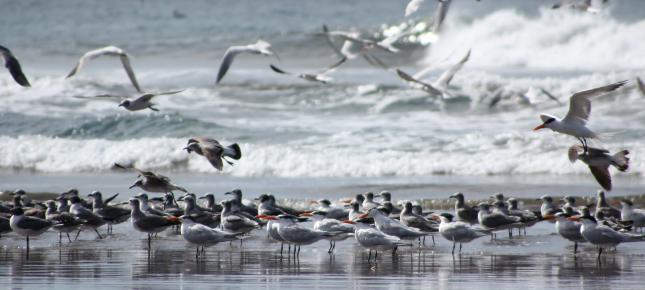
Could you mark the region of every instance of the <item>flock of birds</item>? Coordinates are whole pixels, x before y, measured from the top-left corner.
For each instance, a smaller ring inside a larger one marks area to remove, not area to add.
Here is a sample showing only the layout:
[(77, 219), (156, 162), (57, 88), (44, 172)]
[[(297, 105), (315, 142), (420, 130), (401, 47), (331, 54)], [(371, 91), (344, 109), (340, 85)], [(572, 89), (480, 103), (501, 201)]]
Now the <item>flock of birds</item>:
[[(419, 205), (410, 201), (399, 201), (394, 205), (391, 192), (357, 194), (354, 199), (341, 201), (342, 206), (336, 206), (328, 199), (314, 200), (315, 207), (299, 209), (279, 205), (273, 195), (263, 194), (251, 201), (243, 199), (242, 191), (237, 189), (224, 193), (232, 198), (217, 203), (212, 193), (200, 197), (187, 192), (176, 199), (172, 191), (186, 191), (168, 182), (165, 188), (156, 188), (166, 192), (163, 197), (150, 198), (147, 193), (140, 193), (126, 203), (110, 204), (118, 194), (104, 199), (101, 192), (95, 191), (88, 195), (88, 199), (82, 199), (75, 188), (43, 203), (36, 202), (23, 190), (13, 191), (13, 202), (0, 204), (0, 235), (12, 231), (26, 238), (26, 250), (28, 254), (30, 237), (38, 236), (51, 229), (58, 231), (61, 245), (64, 233), (70, 243), (74, 242), (70, 235), (76, 233), (75, 240), (83, 230), (94, 231), (99, 239), (103, 238), (98, 229), (106, 225), (108, 235), (113, 233), (112, 226), (130, 220), (133, 230), (147, 234), (149, 251), (153, 238), (160, 232), (173, 228), (189, 243), (196, 246), (195, 254), (197, 259), (204, 254), (205, 248), (224, 242), (242, 241), (251, 237), (251, 231), (266, 229), (267, 239), (281, 244), (280, 255), (284, 253), (284, 245), (288, 245), (288, 254), (299, 255), (301, 247), (325, 240), (329, 242), (329, 254), (334, 251), (336, 243), (353, 237), (360, 246), (369, 250), (368, 261), (378, 258), (378, 251), (391, 250), (394, 255), (399, 247), (412, 247), (418, 239), (418, 248), (425, 244), (425, 239), (439, 235), (453, 244), (452, 252), (454, 256), (457, 243), (461, 254), (463, 244), (488, 235), (494, 240), (498, 231), (508, 231), (509, 238), (513, 238), (513, 231), (526, 235), (526, 229), (540, 222), (552, 222), (560, 236), (574, 243), (574, 256), (580, 243), (590, 243), (598, 248), (598, 260), (604, 249), (612, 248), (622, 243), (645, 241), (645, 234), (636, 233), (645, 226), (645, 210), (634, 208), (632, 200), (621, 199), (622, 208), (619, 210), (610, 206), (603, 191), (598, 192), (593, 216), (590, 209), (591, 205), (577, 206), (575, 197), (566, 196), (562, 199), (565, 203), (560, 207), (549, 195), (542, 196), (539, 210), (520, 209), (518, 200), (499, 193), (492, 196), (491, 202), (482, 202), (475, 206), (468, 204), (463, 193), (456, 193), (448, 197), (455, 200), (454, 212), (428, 212)], [(155, 174), (140, 170), (140, 175)]]
[[(518, 206), (518, 200), (497, 194), (493, 203), (481, 203), (476, 206), (468, 206), (462, 193), (451, 195), (456, 201), (454, 213), (427, 213), (419, 206), (407, 201), (400, 210), (393, 204), (390, 193), (358, 195), (344, 207), (333, 207), (329, 200), (318, 200), (319, 208), (298, 210), (277, 205), (274, 196), (264, 194), (256, 198), (257, 205), (244, 201), (239, 188), (228, 193), (234, 198), (217, 203), (212, 193), (198, 197), (161, 174), (138, 169), (130, 165), (115, 164), (115, 168), (138, 171), (138, 178), (130, 188), (138, 187), (144, 191), (124, 204), (109, 204), (117, 195), (104, 199), (99, 191), (91, 193), (88, 200), (81, 198), (77, 190), (71, 190), (43, 203), (33, 202), (23, 190), (16, 191), (12, 203), (0, 204), (0, 234), (12, 231), (25, 238), (29, 251), (29, 239), (52, 229), (59, 231), (61, 243), (64, 233), (71, 243), (70, 233), (76, 232), (76, 239), (82, 230), (92, 230), (102, 239), (99, 228), (107, 224), (109, 235), (113, 225), (130, 220), (134, 230), (148, 234), (148, 247), (156, 234), (175, 226), (187, 242), (196, 245), (196, 257), (202, 255), (205, 247), (228, 241), (245, 240), (253, 230), (265, 228), (269, 239), (281, 243), (281, 254), (286, 243), (296, 256), (302, 247), (323, 240), (329, 240), (331, 253), (336, 243), (352, 237), (363, 247), (370, 250), (369, 260), (381, 250), (395, 250), (402, 246), (413, 246), (414, 242), (438, 234), (453, 243), (453, 255), (457, 243), (463, 244), (487, 235), (494, 239), (496, 231), (508, 230), (511, 237), (513, 229), (525, 229), (541, 221), (554, 221), (556, 230), (561, 236), (575, 243), (573, 252), (577, 252), (577, 244), (588, 242), (598, 247), (598, 259), (604, 249), (626, 242), (645, 241), (645, 235), (628, 232), (645, 227), (645, 211), (633, 208), (631, 201), (623, 199), (621, 211), (608, 206), (603, 192), (599, 192), (594, 216), (587, 206), (577, 208), (573, 197), (565, 197), (565, 206), (557, 207), (550, 196), (541, 196), (542, 205), (539, 211), (522, 210)], [(592, 174), (605, 190), (612, 190), (610, 166), (624, 172), (629, 166), (628, 150), (622, 150), (614, 154), (604, 149), (589, 146), (588, 141), (601, 136), (586, 126), (591, 110), (591, 99), (620, 89), (627, 81), (616, 83), (576, 93), (570, 97), (569, 111), (564, 119), (541, 113), (542, 123), (533, 130), (546, 129), (576, 137), (582, 145), (572, 145), (567, 153), (571, 162), (579, 160), (588, 165)], [(384, 63), (370, 53), (374, 49), (396, 54), (400, 50), (394, 45), (407, 31), (379, 40), (365, 39), (355, 32), (331, 31), (325, 25), (321, 33), (339, 56), (336, 62), (318, 73), (293, 73), (272, 64), (270, 68), (277, 73), (295, 76), (307, 81), (325, 83), (331, 81), (330, 74), (347, 61), (361, 56), (371, 64), (383, 67)], [(119, 57), (133, 86), (141, 95), (135, 98), (120, 98), (119, 106), (131, 111), (157, 110), (151, 100), (156, 96), (182, 93), (178, 91), (145, 94), (136, 77), (127, 53), (118, 47), (109, 46), (85, 53), (66, 78), (74, 77), (90, 60), (105, 56)], [(231, 165), (243, 155), (237, 143), (226, 146), (211, 138), (196, 137), (188, 140), (185, 150), (205, 157), (215, 169), (222, 171), (225, 162)], [(432, 83), (422, 80), (428, 70), (411, 75), (401, 70), (395, 70), (401, 79), (440, 99), (453, 98), (447, 88), (454, 76), (470, 58), (470, 49), (464, 57)], [(279, 58), (267, 41), (259, 40), (254, 44), (230, 47), (225, 53), (215, 83), (220, 83), (230, 69), (236, 56), (243, 54), (257, 54)], [(0, 46), (0, 55), (13, 78), (20, 86), (31, 86), (17, 59), (9, 49)], [(564, 1), (553, 8), (567, 6), (589, 12), (591, 1)], [(434, 25), (438, 28), (447, 12), (451, 1), (441, 0)], [(406, 16), (415, 12), (423, 1), (412, 0), (406, 9)], [(149, 198), (147, 192), (164, 194), (163, 198)], [(306, 220), (314, 221), (312, 228), (301, 225)], [(336, 47), (334, 40), (343, 40), (342, 48)], [(185, 192), (176, 200), (173, 192)], [(115, 98), (108, 94), (93, 98)], [(645, 87), (639, 79), (638, 86), (645, 92)], [(205, 199), (201, 206), (197, 199)], [(374, 201), (379, 196), (383, 202)]]

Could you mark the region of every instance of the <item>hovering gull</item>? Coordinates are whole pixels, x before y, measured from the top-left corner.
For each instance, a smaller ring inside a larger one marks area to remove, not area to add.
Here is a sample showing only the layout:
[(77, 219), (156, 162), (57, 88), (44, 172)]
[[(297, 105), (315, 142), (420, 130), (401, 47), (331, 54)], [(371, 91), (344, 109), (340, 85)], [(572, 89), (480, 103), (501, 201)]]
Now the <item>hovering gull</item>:
[(122, 107), (129, 111), (137, 111), (141, 110), (148, 109), (155, 111), (160, 111), (156, 108), (152, 106), (156, 105), (150, 101), (155, 97), (162, 95), (168, 95), (177, 94), (183, 92), (183, 90), (176, 91), (172, 91), (153, 93), (147, 93), (137, 96), (130, 98), (124, 96), (120, 96), (107, 94), (103, 94), (89, 97), (85, 96), (73, 96), (76, 98), (89, 99), (100, 100), (119, 101), (118, 107)]
[(115, 163), (115, 167), (123, 169), (133, 169), (139, 172), (139, 179), (132, 185), (129, 188), (139, 187), (144, 190), (148, 192), (165, 193), (171, 192), (176, 190), (181, 191), (186, 193), (188, 191), (184, 188), (176, 185), (171, 182), (170, 178), (166, 177), (166, 176), (149, 171), (145, 171), (132, 166), (128, 167)]
[(568, 152), (569, 159), (572, 163), (578, 160), (580, 160), (589, 166), (590, 171), (601, 186), (607, 190), (611, 190), (612, 186), (611, 177), (609, 170), (610, 165), (616, 167), (618, 170), (623, 172), (627, 170), (629, 166), (628, 150), (621, 150), (620, 152), (610, 155), (608, 150), (591, 147), (588, 147), (584, 153), (584, 147), (577, 145), (569, 147), (569, 154)]
[(392, 46), (392, 43), (396, 42), (403, 34), (398, 34), (391, 37), (386, 38), (380, 41), (376, 41), (362, 38), (356, 33), (344, 31), (329, 31), (326, 26), (323, 26), (323, 34), (328, 36), (337, 37), (345, 41), (356, 43), (363, 46), (363, 50), (368, 50), (374, 48), (378, 48), (383, 50), (387, 52), (394, 53), (399, 52), (398, 48)]
[(225, 159), (226, 156), (235, 160), (239, 160), (242, 155), (241, 150), (238, 144), (234, 143), (226, 147), (222, 146), (217, 140), (211, 138), (201, 137), (195, 137), (188, 140), (188, 145), (184, 149), (189, 153), (194, 152), (199, 155), (206, 157), (213, 167), (220, 171), (223, 171), (223, 160), (233, 166), (233, 163)]
[(469, 49), (465, 56), (457, 63), (444, 72), (433, 84), (429, 84), (420, 80), (419, 81), (420, 75), (411, 76), (398, 68), (397, 73), (400, 78), (405, 81), (418, 86), (422, 90), (428, 93), (433, 97), (437, 97), (443, 100), (448, 99), (453, 97), (447, 91), (449, 87), (451, 81), (455, 75), (463, 66), (469, 59), (471, 51)]
[(20, 85), (24, 87), (29, 87), (31, 86), (29, 82), (25, 76), (22, 71), (21, 66), (18, 60), (9, 49), (3, 46), (0, 46), (0, 56), (4, 61), (4, 65), (9, 71), (14, 80)]
[(304, 80), (314, 82), (318, 82), (326, 84), (333, 79), (327, 75), (336, 70), (337, 67), (344, 63), (348, 59), (344, 56), (342, 59), (328, 67), (317, 73), (313, 74), (304, 73), (298, 74), (293, 73), (285, 71), (279, 68), (272, 64), (270, 66), (271, 69), (277, 73), (290, 75), (294, 75)]
[[(370, 65), (378, 67), (386, 70), (390, 68), (379, 59), (369, 53), (369, 49), (366, 49), (362, 44), (349, 41), (344, 41), (344, 42), (341, 48), (336, 47), (336, 45), (332, 39), (332, 36), (327, 25), (323, 25), (323, 32), (320, 34), (324, 36), (325, 41), (332, 49), (337, 56), (342, 59), (346, 58), (350, 60), (357, 58), (360, 54)], [(384, 40), (386, 46), (391, 46), (399, 37), (397, 39)], [(355, 37), (359, 38), (359, 34), (354, 32), (345, 32)]]
[(218, 73), (216, 83), (217, 85), (223, 78), (232, 64), (235, 58), (238, 54), (243, 53), (259, 54), (267, 56), (277, 56), (271, 49), (271, 44), (263, 40), (259, 40), (254, 44), (247, 45), (241, 46), (232, 46), (227, 49), (222, 60)]
[(143, 92), (140, 87), (138, 83), (130, 62), (128, 55), (125, 51), (120, 48), (113, 46), (107, 46), (102, 48), (97, 49), (87, 52), (81, 57), (76, 65), (72, 70), (65, 78), (69, 78), (73, 76), (84, 66), (86, 62), (97, 58), (104, 55), (109, 56), (116, 56), (120, 57), (121, 61), (126, 72), (130, 80), (137, 91), (141, 93)]
[(536, 131), (544, 128), (548, 128), (554, 131), (576, 137), (582, 144), (586, 151), (587, 145), (586, 138), (598, 138), (598, 135), (586, 126), (591, 110), (591, 99), (617, 89), (624, 85), (628, 81), (622, 81), (616, 83), (588, 90), (575, 93), (570, 98), (570, 104), (568, 113), (563, 119), (547, 114), (539, 114), (543, 123), (532, 130)]

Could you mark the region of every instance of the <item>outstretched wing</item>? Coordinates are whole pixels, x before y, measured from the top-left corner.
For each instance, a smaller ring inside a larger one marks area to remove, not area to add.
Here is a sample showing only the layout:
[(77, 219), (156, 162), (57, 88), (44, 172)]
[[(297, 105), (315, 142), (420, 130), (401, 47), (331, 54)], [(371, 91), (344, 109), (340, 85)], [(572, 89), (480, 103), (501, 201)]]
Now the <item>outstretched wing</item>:
[(135, 75), (128, 57), (127, 54), (124, 54), (120, 56), (123, 66), (131, 82), (137, 91), (141, 93), (142, 91), (139, 85)]
[(223, 78), (229, 69), (233, 62), (237, 54), (244, 51), (244, 47), (235, 46), (227, 49), (221, 63), (218, 73), (216, 83), (219, 83)]
[(449, 85), (455, 74), (460, 70), (469, 59), (471, 52), (470, 48), (465, 56), (457, 63), (444, 72), (434, 84), (438, 87), (447, 88)]
[(584, 91), (578, 92), (572, 95), (570, 99), (570, 105), (569, 110), (563, 121), (568, 122), (572, 122), (582, 124), (584, 125), (588, 121), (591, 110), (591, 98), (596, 97), (601, 95), (615, 90), (620, 87), (624, 85), (627, 81), (622, 81), (616, 83), (592, 89)]
[(440, 95), (443, 93), (442, 92), (438, 90), (431, 85), (413, 78), (412, 76), (411, 76), (399, 69), (397, 69), (397, 73), (399, 77), (405, 81), (410, 82), (414, 84), (420, 85), (424, 91), (428, 92), (434, 95)]
[(610, 191), (612, 187), (611, 177), (608, 166), (589, 166), (591, 172), (600, 185), (606, 190)]
[(21, 66), (19, 62), (11, 52), (10, 50), (0, 45), (0, 54), (4, 60), (5, 66), (9, 71), (14, 80), (20, 85), (24, 87), (30, 87), (30, 84), (26, 77), (22, 71)]
[(272, 64), (270, 64), (270, 67), (274, 72), (282, 74), (292, 75), (293, 73), (288, 72), (281, 69)]

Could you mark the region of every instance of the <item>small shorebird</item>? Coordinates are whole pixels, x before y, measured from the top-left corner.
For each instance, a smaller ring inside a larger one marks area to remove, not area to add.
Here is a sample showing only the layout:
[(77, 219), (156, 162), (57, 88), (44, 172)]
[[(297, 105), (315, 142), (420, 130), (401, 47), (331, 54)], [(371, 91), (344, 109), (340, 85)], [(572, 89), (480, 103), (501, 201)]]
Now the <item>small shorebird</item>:
[(254, 44), (239, 46), (232, 46), (227, 49), (222, 60), (218, 73), (217, 77), (216, 84), (220, 83), (232, 64), (235, 58), (238, 54), (243, 53), (258, 54), (266, 56), (277, 56), (271, 49), (271, 44), (263, 40), (259, 40)]
[(626, 171), (629, 166), (628, 150), (622, 150), (615, 154), (611, 155), (608, 150), (591, 147), (584, 148), (578, 145), (570, 146), (568, 153), (569, 159), (572, 163), (578, 160), (580, 160), (589, 166), (590, 171), (600, 185), (606, 190), (612, 190), (612, 184), (611, 175), (608, 167), (613, 166), (622, 172)]
[(540, 114), (540, 118), (544, 122), (532, 130), (536, 131), (544, 128), (548, 128), (556, 132), (576, 137), (582, 144), (585, 151), (588, 147), (586, 138), (599, 138), (597, 134), (586, 126), (591, 112), (591, 102), (592, 98), (614, 91), (624, 85), (628, 81), (622, 81), (616, 83), (588, 90), (575, 93), (570, 98), (570, 103), (569, 110), (565, 117), (561, 119), (557, 117), (547, 114)]
[(235, 143), (225, 147), (220, 144), (217, 140), (211, 138), (201, 137), (195, 137), (188, 140), (188, 144), (184, 149), (189, 153), (194, 152), (199, 155), (204, 156), (210, 163), (213, 167), (220, 171), (223, 171), (223, 164), (222, 160), (226, 161), (230, 165), (234, 164), (230, 161), (226, 160), (225, 156), (238, 161), (242, 155), (239, 145)]
[[(294, 223), (298, 220), (298, 217), (286, 214), (277, 215), (277, 232), (287, 242), (294, 245), (297, 249), (294, 248), (294, 256), (299, 256), (301, 245), (309, 245), (322, 240), (327, 239), (346, 234), (345, 232), (330, 232), (302, 227)], [(259, 215), (260, 218), (264, 218), (267, 215)]]
[(363, 219), (367, 217), (373, 218), (376, 228), (380, 231), (388, 235), (395, 236), (403, 240), (412, 240), (429, 235), (429, 232), (419, 230), (419, 229), (407, 226), (400, 222), (396, 220), (390, 218), (384, 215), (381, 211), (376, 208), (372, 208), (365, 214), (359, 216), (360, 219)]
[(348, 212), (348, 210), (344, 208), (332, 207), (332, 202), (327, 199), (322, 199), (314, 202), (318, 204), (319, 204), (318, 211), (325, 212), (326, 214), (326, 218), (330, 218), (340, 220), (344, 220), (348, 219), (349, 210)]
[(20, 64), (18, 60), (9, 49), (3, 46), (0, 46), (0, 58), (2, 58), (5, 66), (9, 71), (13, 79), (20, 85), (24, 87), (29, 87), (31, 86), (29, 82), (23, 72)]
[(640, 209), (634, 208), (632, 200), (624, 199), (620, 201), (622, 206), (621, 213), (621, 220), (624, 222), (632, 222), (632, 226), (635, 232), (636, 231), (645, 227), (645, 209)]
[(176, 185), (171, 182), (170, 178), (160, 174), (155, 173), (151, 171), (145, 171), (132, 166), (127, 167), (119, 164), (115, 163), (115, 167), (123, 169), (133, 169), (139, 172), (138, 180), (134, 184), (129, 187), (131, 189), (137, 186), (147, 192), (163, 193), (167, 193), (175, 191), (181, 191), (187, 193), (187, 190), (184, 188)]
[(223, 208), (221, 215), (221, 223), (220, 225), (222, 229), (233, 233), (240, 234), (245, 234), (259, 227), (259, 224), (254, 220), (249, 218), (242, 214), (232, 212), (232, 201), (224, 201), (220, 204), (222, 204)]
[(108, 46), (101, 48), (97, 49), (86, 52), (79, 60), (75, 66), (72, 70), (65, 78), (69, 78), (73, 76), (84, 66), (86, 62), (97, 58), (101, 56), (117, 56), (119, 57), (126, 72), (132, 84), (138, 92), (142, 93), (143, 92), (140, 87), (137, 80), (131, 65), (128, 54), (123, 50), (115, 46)]
[(365, 198), (362, 203), (362, 207), (365, 211), (369, 211), (370, 209), (379, 207), (381, 204), (377, 202), (374, 201), (374, 195), (372, 192), (368, 192), (364, 194), (364, 196)]
[(223, 208), (220, 204), (216, 203), (214, 194), (210, 193), (208, 193), (203, 196), (199, 197), (199, 199), (206, 199), (205, 208), (208, 210), (213, 213), (219, 213), (221, 212)]
[(557, 207), (554, 203), (552, 197), (548, 195), (544, 195), (537, 199), (537, 200), (542, 202), (540, 209), (540, 213), (542, 217), (543, 218), (554, 215), (558, 212), (559, 212), (563, 211)]

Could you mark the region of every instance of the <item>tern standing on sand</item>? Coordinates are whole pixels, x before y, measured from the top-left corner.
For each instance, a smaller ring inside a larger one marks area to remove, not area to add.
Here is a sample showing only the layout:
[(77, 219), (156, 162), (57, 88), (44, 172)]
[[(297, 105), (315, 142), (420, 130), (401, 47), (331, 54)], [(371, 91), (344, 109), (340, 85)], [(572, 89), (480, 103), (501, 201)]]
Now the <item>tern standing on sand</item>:
[(539, 114), (543, 123), (532, 130), (536, 131), (544, 128), (548, 128), (556, 132), (576, 137), (582, 144), (586, 152), (587, 149), (587, 138), (598, 138), (598, 134), (593, 131), (586, 126), (591, 112), (591, 102), (592, 98), (614, 91), (624, 85), (628, 81), (622, 81), (616, 83), (588, 90), (575, 93), (570, 98), (569, 110), (563, 119), (547, 114)]

